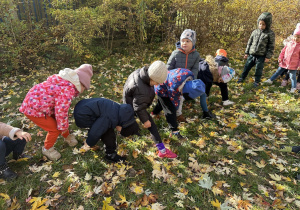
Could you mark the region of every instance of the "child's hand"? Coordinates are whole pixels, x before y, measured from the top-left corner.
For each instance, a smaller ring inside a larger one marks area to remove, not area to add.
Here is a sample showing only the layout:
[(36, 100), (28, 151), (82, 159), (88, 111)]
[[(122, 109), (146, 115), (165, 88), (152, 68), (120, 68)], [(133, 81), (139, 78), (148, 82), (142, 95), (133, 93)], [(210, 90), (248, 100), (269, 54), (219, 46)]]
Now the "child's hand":
[(220, 77), (218, 81), (218, 83), (223, 83), (223, 79)]
[(278, 59), (278, 63), (281, 63), (283, 61), (280, 59)]
[(21, 130), (17, 131), (15, 134), (19, 139), (23, 139), (27, 141), (25, 142), (31, 141), (31, 134), (27, 133), (28, 132), (24, 132)]
[(244, 56), (244, 59), (247, 59), (248, 57), (248, 55), (246, 53)]
[(299, 70), (300, 70), (300, 66), (296, 69)]
[(120, 132), (121, 132), (122, 128), (121, 126), (116, 126), (116, 130)]
[(151, 122), (149, 120), (147, 121), (143, 124), (144, 126), (144, 128), (148, 128), (151, 127)]
[(266, 58), (265, 57), (265, 61), (266, 63), (270, 61), (270, 59)]

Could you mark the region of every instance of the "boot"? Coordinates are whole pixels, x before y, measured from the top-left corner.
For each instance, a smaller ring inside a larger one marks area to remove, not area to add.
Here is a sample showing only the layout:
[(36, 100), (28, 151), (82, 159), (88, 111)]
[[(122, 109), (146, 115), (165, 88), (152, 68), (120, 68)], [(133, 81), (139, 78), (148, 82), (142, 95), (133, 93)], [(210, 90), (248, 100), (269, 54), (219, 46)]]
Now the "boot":
[(216, 119), (216, 116), (210, 111), (206, 112), (203, 112), (203, 117), (201, 118), (206, 119)]
[(0, 178), (8, 181), (16, 178), (18, 175), (9, 168), (6, 163), (2, 165), (0, 165)]
[(175, 131), (177, 132), (171, 132), (169, 136), (170, 137), (174, 137), (178, 139), (179, 140), (185, 140), (186, 138), (181, 135), (179, 131)]
[(58, 151), (53, 148), (55, 147), (52, 147), (49, 149), (48, 150), (43, 147), (42, 150), (42, 154), (46, 156), (48, 159), (53, 160), (58, 160), (61, 156), (61, 155)]
[(127, 160), (125, 159), (127, 158), (118, 155), (117, 152), (113, 152), (115, 153), (107, 154), (105, 157), (105, 159), (111, 162), (115, 162), (115, 163), (123, 161)]
[(70, 134), (69, 136), (68, 134), (68, 137), (64, 139), (67, 144), (72, 147), (73, 147), (78, 144), (78, 141), (76, 139), (74, 134)]

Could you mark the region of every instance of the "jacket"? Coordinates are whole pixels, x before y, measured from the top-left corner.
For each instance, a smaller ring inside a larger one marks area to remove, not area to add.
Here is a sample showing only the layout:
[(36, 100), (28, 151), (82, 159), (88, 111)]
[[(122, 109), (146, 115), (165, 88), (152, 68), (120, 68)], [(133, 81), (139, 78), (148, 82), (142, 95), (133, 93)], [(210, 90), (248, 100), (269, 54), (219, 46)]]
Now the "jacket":
[(266, 26), (265, 30), (256, 29), (253, 31), (248, 41), (247, 46), (245, 52), (245, 54), (249, 55), (264, 56), (269, 59), (272, 57), (274, 51), (275, 45), (275, 36), (274, 32), (269, 28), (271, 28), (272, 20), (272, 14), (268, 12), (263, 12), (259, 17), (257, 21), (257, 24), (259, 24), (259, 21), (263, 20), (265, 22)]
[(5, 136), (6, 136), (13, 140), (15, 140), (18, 138), (15, 135), (16, 132), (21, 130), (21, 129), (13, 127), (4, 123), (0, 122), (0, 140)]
[(179, 68), (183, 68), (188, 69), (193, 72), (194, 76), (196, 77), (198, 73), (199, 67), (200, 55), (196, 50), (194, 47), (188, 54), (184, 53), (186, 52), (180, 48), (180, 42), (177, 42), (176, 45), (177, 49), (173, 51), (171, 55), (168, 60), (167, 65), (168, 70), (176, 69)]
[(158, 96), (163, 97), (169, 97), (171, 101), (177, 110), (180, 102), (180, 97), (182, 94), (182, 90), (184, 85), (186, 81), (195, 79), (194, 78), (194, 74), (190, 71), (191, 70), (178, 68), (179, 69), (170, 70), (168, 71), (168, 75), (166, 81), (162, 84), (155, 86), (155, 92)]
[(131, 105), (127, 104), (120, 104), (108, 99), (102, 98), (92, 98), (90, 99), (84, 99), (80, 101), (75, 105), (74, 112), (74, 116), (76, 125), (81, 128), (89, 128), (88, 136), (86, 142), (90, 146), (94, 146), (101, 138), (101, 137), (108, 129), (113, 128), (113, 130), (116, 126), (120, 126), (124, 128), (132, 124), (135, 120), (134, 111)]
[(281, 62), (279, 64), (280, 67), (291, 70), (297, 70), (298, 67), (300, 67), (300, 43), (298, 42), (291, 41), (286, 44), (286, 45), (282, 50), (279, 56), (279, 59), (281, 59)]
[(155, 96), (154, 89), (150, 84), (150, 78), (148, 74), (148, 67), (144, 67), (136, 70), (130, 74), (124, 86), (123, 91), (123, 103), (131, 105), (142, 123), (144, 124), (145, 122), (149, 120), (149, 115), (147, 111), (147, 109), (152, 103)]
[(54, 114), (57, 124), (57, 130), (64, 130), (68, 129), (69, 125), (68, 116), (68, 111), (71, 104), (73, 98), (80, 94), (73, 83), (62, 78), (55, 74), (47, 78), (47, 80), (41, 83), (36, 85), (30, 89), (25, 98), (19, 110), (21, 112), (27, 115), (35, 117), (40, 117), (53, 116)]
[(197, 76), (197, 79), (201, 79), (206, 85), (213, 82), (213, 76), (211, 72), (208, 64), (205, 60), (206, 59), (200, 58), (199, 67), (199, 72)]

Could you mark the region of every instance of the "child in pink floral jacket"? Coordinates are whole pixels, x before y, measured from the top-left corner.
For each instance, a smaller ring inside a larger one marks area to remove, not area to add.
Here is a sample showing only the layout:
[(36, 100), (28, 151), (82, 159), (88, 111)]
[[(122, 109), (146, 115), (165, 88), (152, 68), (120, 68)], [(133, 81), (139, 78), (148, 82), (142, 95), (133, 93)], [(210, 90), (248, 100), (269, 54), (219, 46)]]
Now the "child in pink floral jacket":
[(71, 146), (75, 146), (77, 142), (74, 135), (69, 133), (68, 126), (69, 128), (68, 111), (73, 98), (77, 96), (85, 90), (90, 88), (90, 81), (93, 74), (91, 64), (84, 64), (75, 70), (67, 68), (62, 70), (57, 74), (48, 77), (46, 81), (36, 85), (29, 90), (19, 110), (21, 112), (38, 126), (47, 131), (48, 131), (42, 151), (43, 154), (51, 160), (58, 160), (62, 155), (57, 151), (53, 147), (57, 139), (60, 134), (64, 137), (66, 142)]

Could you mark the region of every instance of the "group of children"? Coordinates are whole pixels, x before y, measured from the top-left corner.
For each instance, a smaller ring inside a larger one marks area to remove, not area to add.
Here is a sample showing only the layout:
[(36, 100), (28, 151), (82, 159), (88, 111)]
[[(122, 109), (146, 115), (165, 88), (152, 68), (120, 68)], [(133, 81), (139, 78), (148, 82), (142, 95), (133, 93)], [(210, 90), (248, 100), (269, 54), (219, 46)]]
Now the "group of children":
[[(171, 130), (170, 135), (180, 140), (185, 138), (179, 133), (178, 122), (186, 121), (182, 113), (183, 101), (200, 97), (200, 104), (203, 111), (203, 119), (214, 119), (215, 115), (207, 108), (207, 101), (212, 85), (215, 84), (220, 87), (223, 105), (227, 106), (235, 103), (229, 100), (227, 82), (234, 76), (223, 77), (223, 71), (232, 72), (228, 64), (227, 52), (222, 49), (217, 50), (216, 57), (208, 56), (203, 60), (195, 49), (196, 39), (196, 32), (187, 28), (181, 35), (180, 41), (176, 43), (177, 50), (173, 51), (167, 63), (156, 61), (149, 66), (145, 66), (132, 72), (125, 83), (123, 91), (123, 105), (109, 99), (99, 98), (83, 99), (76, 104), (73, 113), (76, 125), (81, 128), (88, 128), (88, 136), (84, 144), (92, 147), (101, 139), (105, 146), (106, 160), (115, 162), (124, 161), (125, 157), (119, 156), (116, 151), (117, 146), (115, 128), (123, 136), (140, 135), (140, 128), (134, 116), (138, 117), (144, 128), (149, 130), (158, 150), (158, 158), (176, 158), (177, 154), (166, 148), (161, 138), (157, 127), (152, 117), (159, 114), (163, 110), (167, 122)], [(19, 110), (30, 120), (47, 132), (41, 153), (51, 160), (58, 160), (62, 155), (53, 147), (59, 135), (63, 136), (66, 143), (73, 147), (78, 143), (74, 135), (69, 132), (68, 111), (72, 103), (72, 99), (90, 88), (90, 83), (93, 72), (91, 64), (84, 64), (75, 70), (67, 68), (63, 69), (57, 74), (51, 76), (45, 81), (32, 87), (27, 94)], [(250, 69), (256, 64), (255, 82), (253, 86), (258, 86), (261, 78), (264, 62), (268, 62), (273, 53), (275, 40), (275, 36), (271, 29), (272, 15), (264, 12), (258, 19), (259, 28), (252, 33), (247, 46), (245, 57), (247, 61), (241, 78), (237, 82), (244, 81)], [(13, 151), (13, 158), (18, 159), (23, 152), (26, 142), (31, 140), (30, 134), (0, 122), (0, 135), (6, 136), (0, 142), (0, 177), (8, 180), (16, 177), (16, 173), (10, 170), (6, 164), (5, 157)], [(292, 89), (296, 87), (294, 79), (296, 70), (300, 70), (299, 56), (300, 48), (300, 25), (297, 25), (292, 41), (287, 43), (279, 57), (280, 69), (271, 77), (270, 82), (275, 79), (274, 75), (282, 74), (282, 69), (289, 70), (292, 83)], [(158, 101), (150, 115), (147, 110), (153, 102), (155, 95), (157, 95)], [(299, 55), (294, 55), (295, 50)], [(294, 61), (298, 58), (298, 63)]]

